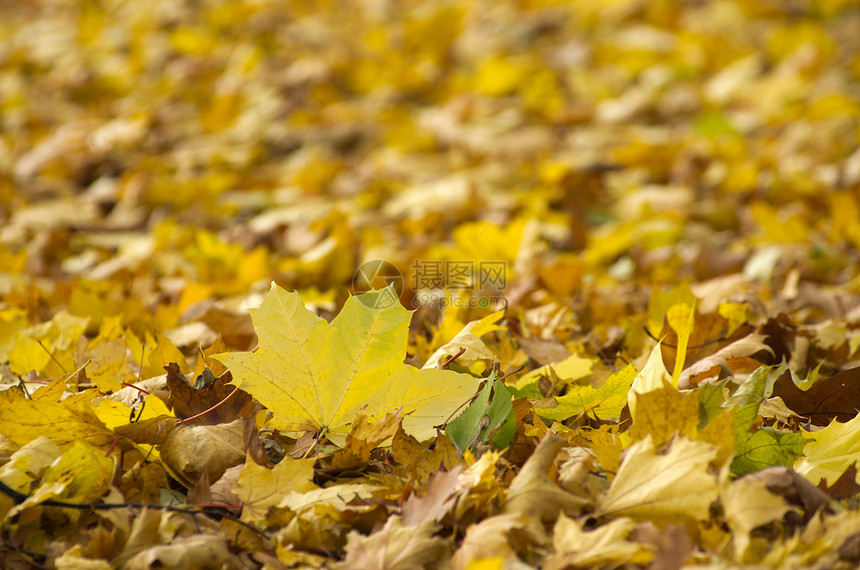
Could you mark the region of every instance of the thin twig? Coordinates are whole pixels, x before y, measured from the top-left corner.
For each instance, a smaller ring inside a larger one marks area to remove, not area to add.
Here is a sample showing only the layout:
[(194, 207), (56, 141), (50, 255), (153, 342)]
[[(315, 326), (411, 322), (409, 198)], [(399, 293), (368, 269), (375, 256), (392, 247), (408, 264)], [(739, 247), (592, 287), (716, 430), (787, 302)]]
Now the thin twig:
[(324, 426), (317, 434), (314, 438), (308, 449), (302, 458), (307, 459), (314, 450), (316, 446), (323, 434), (326, 429)]
[(441, 369), (446, 369), (449, 365), (466, 352), (467, 348), (465, 347), (461, 347), (458, 353), (449, 357), (441, 366)]
[[(82, 510), (110, 510), (124, 508), (145, 508), (187, 514), (195, 517), (200, 514), (218, 516), (232, 521), (268, 539), (269, 535), (260, 529), (227, 513), (218, 512), (213, 514), (214, 509), (223, 509), (236, 508), (236, 505), (227, 505), (213, 504), (192, 508), (134, 502), (116, 503), (74, 503), (50, 499), (48, 499), (32, 506), (44, 506)], [(12, 489), (0, 480), (0, 492), (11, 498), (16, 505), (24, 503), (29, 496)]]
[(18, 375), (19, 383), (20, 386), (24, 393), (26, 397), (26, 399), (32, 399), (32, 397), (26, 387), (26, 383), (21, 375)]
[[(697, 345), (688, 345), (686, 350), (694, 349), (703, 348), (723, 341), (730, 340), (725, 336), (720, 336), (719, 338), (713, 339)], [(653, 340), (660, 342), (660, 341), (649, 329), (646, 324), (643, 328), (647, 335)], [(662, 342), (662, 346), (669, 348), (675, 349), (679, 346), (665, 342)]]
[(179, 421), (178, 424), (186, 423), (193, 420), (201, 417), (214, 410), (223, 404), (233, 396), (240, 389), (237, 385), (232, 392), (225, 398), (208, 409), (193, 416), (184, 419)]
[(68, 376), (68, 374), (65, 369), (63, 365), (56, 359), (51, 351), (43, 344), (41, 339), (37, 340), (37, 342), (48, 355), (51, 360), (58, 366), (63, 373)]
[(129, 387), (137, 390), (145, 395), (149, 395), (151, 393), (150, 392), (133, 384), (123, 381), (122, 383), (125, 387)]

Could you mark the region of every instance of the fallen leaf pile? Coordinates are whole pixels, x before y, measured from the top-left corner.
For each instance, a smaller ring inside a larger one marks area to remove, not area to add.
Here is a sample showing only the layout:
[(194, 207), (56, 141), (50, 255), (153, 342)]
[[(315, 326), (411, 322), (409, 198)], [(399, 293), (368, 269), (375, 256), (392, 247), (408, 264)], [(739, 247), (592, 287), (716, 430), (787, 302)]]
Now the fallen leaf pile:
[(0, 524), (0, 568), (267, 568), (396, 569), (777, 567), (854, 568), (860, 560), (860, 67), (860, 9), (853, 0), (501, 2), (466, 0), (316, 2), (261, 0), (42, 0), (0, 3)]

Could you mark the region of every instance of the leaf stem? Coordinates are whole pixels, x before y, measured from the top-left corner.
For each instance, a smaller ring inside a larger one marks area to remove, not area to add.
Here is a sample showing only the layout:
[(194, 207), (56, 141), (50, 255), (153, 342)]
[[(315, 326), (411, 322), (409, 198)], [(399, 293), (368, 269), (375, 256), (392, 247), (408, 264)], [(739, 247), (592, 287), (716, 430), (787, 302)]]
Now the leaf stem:
[(133, 384), (123, 381), (122, 384), (126, 387), (134, 388), (145, 395), (149, 395), (151, 393), (150, 392)]
[(317, 434), (314, 438), (311, 444), (308, 449), (305, 453), (302, 458), (307, 459), (314, 450), (316, 445), (319, 441), (326, 429), (325, 425)]

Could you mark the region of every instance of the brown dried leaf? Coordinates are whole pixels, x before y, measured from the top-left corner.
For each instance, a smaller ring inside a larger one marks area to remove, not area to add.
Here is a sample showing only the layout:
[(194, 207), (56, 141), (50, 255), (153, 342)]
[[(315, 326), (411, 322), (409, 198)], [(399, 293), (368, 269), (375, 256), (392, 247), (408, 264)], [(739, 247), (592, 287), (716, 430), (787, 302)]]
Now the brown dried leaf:
[(242, 420), (236, 420), (228, 424), (221, 424), (210, 426), (194, 426), (183, 424), (170, 431), (164, 441), (158, 446), (162, 461), (182, 483), (190, 487), (197, 481), (202, 473), (206, 472), (210, 481), (216, 481), (230, 467), (243, 463), (245, 458), (245, 450)]
[(805, 512), (805, 519), (809, 520), (817, 511), (828, 503), (829, 497), (825, 492), (815, 486), (802, 476), (794, 471), (782, 466), (773, 466), (746, 475), (741, 479), (764, 481), (766, 487), (770, 492), (783, 497), (791, 504), (802, 507)]
[(832, 499), (839, 500), (850, 499), (860, 494), (860, 485), (857, 484), (857, 472), (856, 462), (846, 469), (836, 482), (828, 486), (826, 479), (822, 479), (817, 487), (827, 493)]
[(455, 444), (443, 434), (438, 436), (434, 444), (430, 444), (431, 449), (410, 435), (405, 433), (401, 428), (396, 433), (392, 443), (391, 450), (394, 461), (406, 467), (414, 478), (420, 483), (427, 481), (431, 475), (441, 467), (450, 470), (464, 462)]
[(169, 393), (167, 404), (178, 418), (185, 419), (210, 409), (229, 397), (227, 401), (202, 416), (191, 421), (194, 425), (228, 423), (241, 418), (241, 410), (251, 402), (251, 397), (242, 390), (230, 396), (237, 387), (229, 384), (233, 378), (228, 371), (215, 380), (210, 371), (199, 376), (192, 385), (174, 362), (164, 367), (167, 372), (167, 386)]
[(773, 350), (765, 342), (766, 337), (761, 334), (753, 333), (723, 348), (712, 355), (702, 359), (685, 369), (680, 375), (678, 386), (682, 389), (694, 387), (706, 379), (711, 378), (721, 378), (736, 372), (748, 372), (760, 366), (763, 362), (751, 357), (757, 353), (764, 351), (773, 355)]
[(855, 417), (860, 406), (860, 367), (839, 372), (834, 375), (814, 383), (810, 389), (803, 391), (795, 384), (789, 371), (782, 374), (775, 382), (772, 395), (780, 397), (788, 408), (802, 416), (808, 417), (814, 425), (825, 426), (835, 419), (843, 424)]
[(548, 522), (555, 520), (560, 512), (578, 516), (590, 502), (588, 498), (575, 495), (565, 490), (550, 480), (547, 474), (564, 443), (562, 438), (552, 433), (548, 433), (511, 483), (503, 511), (507, 513), (519, 513), (533, 520)]
[(517, 342), (529, 357), (533, 361), (540, 365), (546, 365), (562, 361), (569, 357), (572, 353), (557, 339), (551, 339), (549, 340), (533, 336), (531, 337), (517, 337)]
[(357, 467), (365, 464), (369, 461), (371, 451), (390, 438), (394, 437), (401, 425), (401, 417), (400, 412), (396, 411), (373, 423), (369, 422), (366, 415), (359, 415), (353, 424), (351, 432), (347, 436), (344, 446), (335, 452), (332, 458), (332, 467), (340, 469), (347, 469)]
[(507, 513), (493, 516), (485, 519), (476, 525), (471, 526), (467, 529), (465, 537), (451, 559), (451, 566), (453, 570), (465, 570), (471, 562), (479, 559), (504, 557), (511, 552), (510, 535), (513, 530), (527, 528), (528, 520), (520, 513)]
[(346, 548), (346, 556), (335, 568), (346, 570), (359, 568), (367, 570), (424, 570), (431, 567), (439, 560), (446, 548), (445, 540), (432, 536), (435, 532), (435, 525), (431, 520), (416, 526), (405, 526), (399, 517), (391, 516), (382, 529), (368, 536), (364, 536), (354, 531), (349, 533)]
[(428, 521), (441, 521), (454, 505), (457, 498), (461, 492), (465, 491), (465, 487), (459, 485), (460, 474), (463, 470), (463, 466), (459, 465), (450, 471), (441, 470), (437, 471), (431, 476), (427, 492), (423, 497), (413, 494), (407, 499), (402, 508), (403, 523), (408, 526), (418, 525)]
[(153, 568), (218, 568), (224, 570), (239, 570), (245, 568), (240, 559), (231, 552), (226, 537), (213, 534), (202, 534), (178, 538), (169, 544), (152, 546), (140, 552), (125, 563), (124, 568), (130, 570), (149, 570)]

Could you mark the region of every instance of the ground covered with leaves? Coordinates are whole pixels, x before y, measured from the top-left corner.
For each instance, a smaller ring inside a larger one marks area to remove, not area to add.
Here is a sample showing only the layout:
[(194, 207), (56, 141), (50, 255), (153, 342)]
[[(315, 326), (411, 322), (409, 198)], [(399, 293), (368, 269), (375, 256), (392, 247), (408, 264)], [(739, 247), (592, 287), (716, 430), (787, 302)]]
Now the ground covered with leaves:
[(2, 568), (351, 568), (396, 569), (776, 567), (853, 568), (860, 560), (860, 418), (860, 10), (852, 0), (513, 2), (480, 1), (42, 0), (0, 3), (0, 562)]

